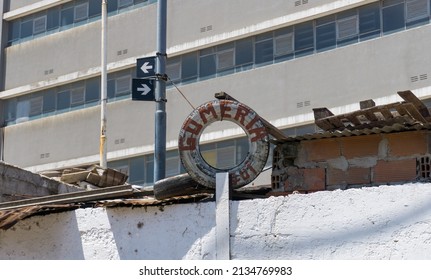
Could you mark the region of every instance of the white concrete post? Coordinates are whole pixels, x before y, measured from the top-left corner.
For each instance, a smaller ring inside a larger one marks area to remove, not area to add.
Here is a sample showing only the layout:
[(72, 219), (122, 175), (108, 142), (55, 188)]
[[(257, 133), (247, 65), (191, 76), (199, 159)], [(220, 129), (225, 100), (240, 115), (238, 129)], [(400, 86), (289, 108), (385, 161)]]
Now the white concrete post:
[(229, 180), (229, 173), (217, 173), (216, 176), (216, 260), (230, 260), (230, 219)]

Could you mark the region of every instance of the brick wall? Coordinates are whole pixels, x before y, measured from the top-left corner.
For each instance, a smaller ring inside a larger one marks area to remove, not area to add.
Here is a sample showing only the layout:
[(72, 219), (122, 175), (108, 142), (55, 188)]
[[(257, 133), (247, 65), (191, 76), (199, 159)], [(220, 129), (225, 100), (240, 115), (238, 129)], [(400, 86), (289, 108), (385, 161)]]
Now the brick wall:
[(430, 133), (426, 130), (385, 134), (378, 134), (308, 140), (278, 144), (274, 150), (273, 159), (272, 184), (274, 192), (291, 192), (295, 191), (306, 192), (325, 190), (344, 189), (352, 187), (370, 186), (380, 184), (404, 183), (430, 178)]

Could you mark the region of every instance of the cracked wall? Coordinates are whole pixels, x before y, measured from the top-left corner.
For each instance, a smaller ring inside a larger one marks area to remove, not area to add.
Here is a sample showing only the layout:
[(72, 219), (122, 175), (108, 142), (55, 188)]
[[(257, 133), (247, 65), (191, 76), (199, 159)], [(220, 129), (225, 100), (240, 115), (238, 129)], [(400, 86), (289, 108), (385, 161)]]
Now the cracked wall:
[[(403, 185), (372, 187), (274, 197), (253, 200), (231, 201), (230, 226), (231, 259), (295, 259), (299, 260), (316, 259), (431, 259), (431, 183), (416, 183)], [(0, 231), (0, 259), (86, 259), (90, 260), (129, 259), (215, 259), (216, 246), (215, 215), (215, 202), (206, 202), (155, 207), (134, 207), (90, 208), (29, 218), (21, 221), (7, 231)]]

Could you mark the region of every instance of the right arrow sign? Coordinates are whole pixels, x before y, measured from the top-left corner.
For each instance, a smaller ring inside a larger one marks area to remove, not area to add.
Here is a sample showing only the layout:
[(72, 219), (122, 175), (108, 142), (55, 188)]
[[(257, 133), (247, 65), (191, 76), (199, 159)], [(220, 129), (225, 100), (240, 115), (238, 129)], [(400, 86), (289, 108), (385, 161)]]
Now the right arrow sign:
[(154, 80), (144, 79), (133, 79), (132, 82), (132, 100), (147, 101), (155, 101), (154, 82)]

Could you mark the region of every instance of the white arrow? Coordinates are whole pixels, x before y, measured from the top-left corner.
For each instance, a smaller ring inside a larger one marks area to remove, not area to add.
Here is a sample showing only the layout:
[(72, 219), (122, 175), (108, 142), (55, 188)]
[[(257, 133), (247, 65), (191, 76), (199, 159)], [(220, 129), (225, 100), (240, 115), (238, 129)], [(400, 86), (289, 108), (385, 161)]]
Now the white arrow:
[(146, 62), (142, 65), (140, 69), (146, 74), (150, 72), (149, 71), (147, 71), (153, 69), (153, 65), (149, 65), (149, 62), (148, 61)]
[(142, 88), (138, 87), (137, 90), (138, 92), (142, 92), (141, 96), (142, 95), (147, 95), (151, 90), (151, 88), (145, 84), (141, 84)]

